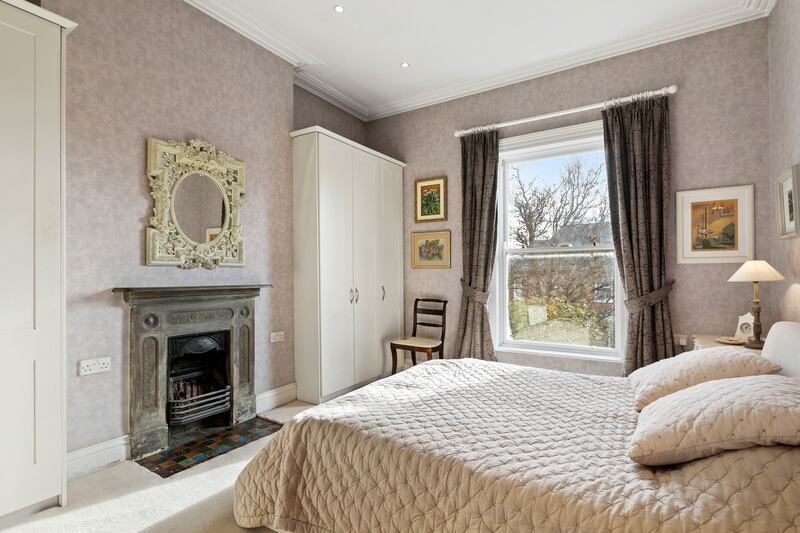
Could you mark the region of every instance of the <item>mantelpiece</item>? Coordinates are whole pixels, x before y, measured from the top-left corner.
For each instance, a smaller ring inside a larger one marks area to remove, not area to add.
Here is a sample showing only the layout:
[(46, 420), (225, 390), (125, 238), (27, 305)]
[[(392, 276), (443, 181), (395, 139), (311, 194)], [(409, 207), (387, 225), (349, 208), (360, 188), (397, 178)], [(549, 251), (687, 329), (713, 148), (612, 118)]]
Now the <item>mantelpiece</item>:
[(114, 288), (113, 292), (121, 294), (130, 308), (129, 411), (131, 455), (134, 460), (166, 448), (169, 442), (169, 426), (167, 421), (169, 340), (174, 337), (215, 332), (226, 332), (228, 357), (227, 380), (231, 388), (230, 424), (242, 422), (255, 416), (254, 365), (254, 325), (255, 299), (263, 288), (271, 288), (269, 284), (227, 286), (159, 287)]

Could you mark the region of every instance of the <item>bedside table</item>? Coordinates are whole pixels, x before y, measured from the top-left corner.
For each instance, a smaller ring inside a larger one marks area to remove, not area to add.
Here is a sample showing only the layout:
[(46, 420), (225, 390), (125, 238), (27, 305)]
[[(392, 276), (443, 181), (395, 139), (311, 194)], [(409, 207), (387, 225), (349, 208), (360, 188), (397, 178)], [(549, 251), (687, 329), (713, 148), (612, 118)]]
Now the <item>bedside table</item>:
[(744, 348), (754, 353), (761, 354), (761, 349), (755, 349), (747, 348), (743, 345), (732, 345), (726, 344), (716, 341), (716, 338), (721, 335), (697, 335), (693, 335), (694, 350), (702, 349), (717, 346), (727, 346)]

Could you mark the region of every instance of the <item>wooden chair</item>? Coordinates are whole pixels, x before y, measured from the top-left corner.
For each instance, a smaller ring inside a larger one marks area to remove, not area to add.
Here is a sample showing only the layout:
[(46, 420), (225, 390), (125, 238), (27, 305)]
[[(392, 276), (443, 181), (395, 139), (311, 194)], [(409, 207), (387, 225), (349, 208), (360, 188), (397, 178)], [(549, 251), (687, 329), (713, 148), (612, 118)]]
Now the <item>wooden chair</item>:
[[(390, 342), (392, 358), (392, 374), (396, 374), (397, 362), (397, 350), (407, 350), (411, 352), (412, 364), (416, 366), (416, 352), (427, 353), (427, 360), (432, 360), (432, 352), (438, 352), (439, 358), (443, 359), (443, 351), (446, 328), (446, 312), (447, 300), (418, 298), (414, 301), (414, 323), (411, 337)], [(417, 331), (418, 326), (441, 329), (440, 339), (425, 337), (417, 337)], [(428, 322), (419, 320), (422, 315), (441, 316), (441, 323)], [(420, 307), (420, 304), (440, 304), (441, 308)]]

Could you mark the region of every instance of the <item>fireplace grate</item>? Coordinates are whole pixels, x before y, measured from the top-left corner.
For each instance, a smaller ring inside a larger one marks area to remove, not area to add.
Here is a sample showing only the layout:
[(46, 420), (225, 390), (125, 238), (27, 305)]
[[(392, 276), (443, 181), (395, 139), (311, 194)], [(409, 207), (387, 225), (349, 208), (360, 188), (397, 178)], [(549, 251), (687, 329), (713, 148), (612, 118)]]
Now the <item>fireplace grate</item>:
[(201, 370), (182, 374), (170, 378), (168, 405), (169, 424), (176, 425), (187, 424), (211, 416), (228, 411), (231, 406), (231, 387), (226, 385), (219, 374), (215, 371), (207, 371)]

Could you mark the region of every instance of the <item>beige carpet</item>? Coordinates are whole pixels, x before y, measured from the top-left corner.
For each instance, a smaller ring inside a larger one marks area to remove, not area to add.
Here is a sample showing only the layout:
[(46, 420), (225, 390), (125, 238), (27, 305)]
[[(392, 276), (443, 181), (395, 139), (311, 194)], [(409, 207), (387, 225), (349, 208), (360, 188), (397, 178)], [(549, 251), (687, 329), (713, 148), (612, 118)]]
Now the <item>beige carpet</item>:
[(233, 486), (238, 475), (247, 463), (275, 435), (271, 435), (165, 479), (132, 462), (127, 461), (70, 482), (68, 486), (68, 507), (54, 508), (33, 515), (9, 530), (15, 532), (49, 532), (80, 533), (109, 532), (193, 532), (218, 533), (252, 531), (270, 531), (266, 529), (240, 529), (234, 522), (232, 504)]

